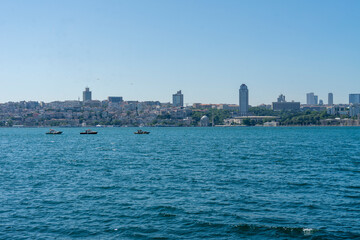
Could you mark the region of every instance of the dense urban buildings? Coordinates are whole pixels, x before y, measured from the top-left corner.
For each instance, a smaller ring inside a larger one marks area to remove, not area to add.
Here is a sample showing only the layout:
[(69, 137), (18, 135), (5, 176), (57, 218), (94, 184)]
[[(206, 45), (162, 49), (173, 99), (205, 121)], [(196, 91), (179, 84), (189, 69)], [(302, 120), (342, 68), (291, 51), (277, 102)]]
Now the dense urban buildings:
[(349, 94), (349, 104), (360, 104), (360, 94)]
[(333, 105), (333, 93), (328, 93), (328, 105)]
[(84, 102), (89, 101), (93, 100), (92, 99), (92, 94), (88, 87), (86, 87), (84, 92), (83, 90), (83, 100)]
[(173, 106), (176, 107), (183, 107), (184, 103), (183, 105), (183, 93), (182, 95), (181, 90), (180, 90), (175, 94), (173, 94)]
[[(183, 96), (180, 90), (173, 96), (173, 102), (162, 103), (158, 101), (125, 101), (121, 96), (111, 96), (104, 100), (91, 100), (91, 93), (88, 87), (84, 92), (82, 101), (78, 100), (58, 101), (48, 103), (32, 101), (10, 102), (0, 104), (0, 127), (17, 127), (21, 126), (34, 127), (51, 127), (60, 126), (64, 127), (95, 126), (210, 126), (220, 125), (225, 126), (235, 125), (260, 126), (305, 125), (333, 125), (356, 126), (360, 125), (360, 94), (350, 94), (349, 98), (350, 104), (344, 104), (314, 105), (310, 104), (300, 105), (300, 102), (287, 102), (285, 97), (282, 93), (272, 105), (263, 104), (250, 108), (248, 90), (247, 85), (241, 84), (239, 91), (239, 105), (231, 104), (223, 104), (195, 103), (191, 106), (183, 107)], [(332, 95), (329, 94), (328, 103), (332, 101)], [(310, 96), (315, 103), (315, 98), (311, 92)]]
[(249, 95), (247, 86), (244, 84), (243, 83), (240, 87), (239, 92), (239, 112), (240, 116), (246, 116), (248, 115), (249, 103)]

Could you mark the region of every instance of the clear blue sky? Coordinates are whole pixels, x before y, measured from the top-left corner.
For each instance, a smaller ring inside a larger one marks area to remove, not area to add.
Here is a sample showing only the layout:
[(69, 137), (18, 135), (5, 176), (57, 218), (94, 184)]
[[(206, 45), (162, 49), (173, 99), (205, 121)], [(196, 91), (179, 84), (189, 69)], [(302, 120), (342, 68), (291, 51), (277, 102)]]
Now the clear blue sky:
[(288, 100), (305, 101), (306, 92), (313, 92), (326, 102), (328, 92), (334, 92), (334, 103), (348, 103), (348, 93), (360, 93), (360, 0), (326, 0), (173, 0), (130, 0), (126, 1), (116, 0), (59, 0), (55, 1), (23, 0), (1, 0), (0, 8), (0, 102), (27, 100), (46, 101), (78, 99), (87, 85), (92, 90), (94, 99), (104, 100), (109, 96), (123, 96), (125, 100), (158, 100), (162, 102), (169, 102), (173, 93), (180, 89), (184, 92), (185, 103), (238, 103), (238, 89), (243, 82), (248, 85), (251, 105), (270, 103), (282, 92)]

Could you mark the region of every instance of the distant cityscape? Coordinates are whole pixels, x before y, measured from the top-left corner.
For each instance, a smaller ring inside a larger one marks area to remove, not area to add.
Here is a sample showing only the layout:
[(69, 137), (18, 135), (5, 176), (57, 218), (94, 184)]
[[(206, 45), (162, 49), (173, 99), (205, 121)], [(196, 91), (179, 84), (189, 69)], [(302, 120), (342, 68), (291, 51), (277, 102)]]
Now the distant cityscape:
[(221, 104), (195, 103), (191, 106), (184, 106), (184, 95), (180, 89), (172, 95), (172, 102), (162, 103), (158, 101), (126, 101), (120, 96), (109, 96), (106, 101), (92, 100), (92, 93), (89, 87), (84, 88), (82, 101), (78, 100), (56, 101), (48, 103), (33, 101), (7, 102), (0, 105), (0, 127), (47, 127), (60, 126), (64, 127), (95, 126), (119, 126), (123, 127), (130, 126), (235, 126), (243, 125), (254, 126), (326, 125), (342, 125), (359, 126), (360, 114), (360, 94), (349, 94), (349, 104), (334, 104), (334, 93), (328, 93), (327, 105), (312, 92), (306, 94), (306, 104), (293, 101), (286, 101), (285, 95), (280, 94), (277, 99), (270, 105), (249, 106), (249, 88), (243, 83), (239, 89), (239, 104)]

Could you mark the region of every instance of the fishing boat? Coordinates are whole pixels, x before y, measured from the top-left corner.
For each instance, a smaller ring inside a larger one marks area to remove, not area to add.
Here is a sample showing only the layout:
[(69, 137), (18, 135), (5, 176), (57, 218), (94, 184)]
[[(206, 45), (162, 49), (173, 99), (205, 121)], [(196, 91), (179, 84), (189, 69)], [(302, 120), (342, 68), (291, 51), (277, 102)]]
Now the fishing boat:
[(151, 133), (147, 131), (137, 130), (138, 131), (133, 133), (135, 134), (147, 134)]
[(53, 129), (50, 129), (48, 133), (47, 131), (46, 134), (55, 134), (53, 135), (58, 134), (62, 134), (62, 131), (57, 131)]
[(80, 132), (80, 134), (96, 134), (99, 132), (93, 131), (90, 129), (86, 130), (84, 132)]

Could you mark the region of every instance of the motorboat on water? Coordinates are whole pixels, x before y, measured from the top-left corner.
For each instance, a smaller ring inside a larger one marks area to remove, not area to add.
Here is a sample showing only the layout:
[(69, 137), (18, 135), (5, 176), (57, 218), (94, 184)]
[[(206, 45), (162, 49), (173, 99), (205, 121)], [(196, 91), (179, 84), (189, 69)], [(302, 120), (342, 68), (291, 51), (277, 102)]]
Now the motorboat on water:
[(50, 129), (48, 133), (47, 131), (46, 134), (54, 134), (52, 135), (58, 134), (62, 134), (62, 131), (57, 131), (53, 129)]
[(133, 133), (135, 134), (147, 134), (151, 133), (147, 131), (137, 130), (138, 131)]
[(80, 132), (80, 134), (96, 134), (99, 132), (93, 131), (90, 129), (86, 130), (84, 132)]

